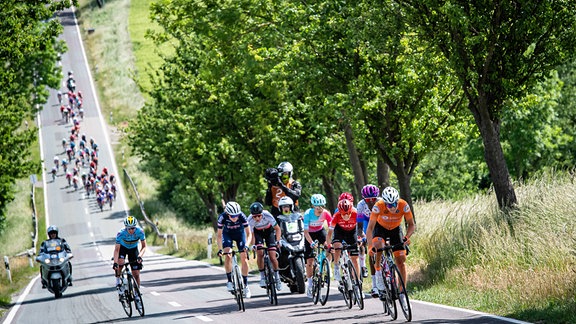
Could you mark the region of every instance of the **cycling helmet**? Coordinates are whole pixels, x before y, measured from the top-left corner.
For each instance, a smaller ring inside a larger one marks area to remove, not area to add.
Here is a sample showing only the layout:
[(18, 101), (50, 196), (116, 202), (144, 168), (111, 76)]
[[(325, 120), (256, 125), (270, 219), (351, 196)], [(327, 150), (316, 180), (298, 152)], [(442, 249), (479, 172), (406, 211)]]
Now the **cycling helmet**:
[(289, 205), (292, 212), (293, 208), (293, 201), (290, 197), (284, 196), (278, 202), (278, 207), (280, 210), (282, 206)]
[(131, 216), (127, 216), (124, 220), (124, 225), (127, 227), (135, 227), (137, 225), (137, 221), (135, 217)]
[(313, 194), (311, 198), (311, 204), (314, 206), (322, 206), (326, 205), (326, 201), (325, 197), (321, 194)]
[(338, 203), (338, 209), (341, 213), (348, 214), (352, 211), (352, 207), (353, 207), (352, 201), (345, 199), (344, 200), (340, 200)]
[(338, 199), (339, 201), (344, 200), (350, 200), (352, 203), (354, 200), (354, 199), (351, 193), (347, 192), (343, 192), (339, 197)]
[(233, 216), (239, 215), (241, 213), (241, 209), (240, 205), (237, 202), (231, 201), (227, 203), (225, 207), (225, 212), (230, 215)]
[(254, 215), (262, 213), (264, 208), (262, 204), (259, 202), (255, 202), (251, 204), (249, 208), (250, 209), (250, 213)]
[(277, 168), (279, 172), (279, 173), (283, 173), (288, 172), (290, 176), (290, 177), (292, 176), (293, 168), (293, 167), (290, 162), (286, 162), (286, 161), (280, 163)]
[(395, 188), (391, 187), (386, 187), (382, 192), (382, 197), (385, 203), (389, 204), (393, 204), (398, 202), (399, 198), (399, 194), (397, 190)]
[(380, 192), (378, 187), (374, 185), (370, 184), (368, 184), (363, 187), (361, 191), (361, 194), (363, 198), (374, 198), (379, 196)]
[(56, 236), (58, 236), (58, 232), (59, 232), (58, 228), (54, 225), (52, 225), (47, 228), (47, 233), (49, 237), (50, 233), (55, 232), (56, 234)]

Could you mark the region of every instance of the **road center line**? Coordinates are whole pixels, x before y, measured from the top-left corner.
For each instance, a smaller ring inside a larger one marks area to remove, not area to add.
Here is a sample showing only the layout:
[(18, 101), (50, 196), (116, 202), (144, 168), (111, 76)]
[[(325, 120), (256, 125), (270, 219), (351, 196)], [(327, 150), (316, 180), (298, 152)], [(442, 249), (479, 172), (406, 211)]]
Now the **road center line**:
[(173, 301), (172, 302), (168, 302), (169, 304), (175, 307), (179, 307), (183, 306), (178, 303)]

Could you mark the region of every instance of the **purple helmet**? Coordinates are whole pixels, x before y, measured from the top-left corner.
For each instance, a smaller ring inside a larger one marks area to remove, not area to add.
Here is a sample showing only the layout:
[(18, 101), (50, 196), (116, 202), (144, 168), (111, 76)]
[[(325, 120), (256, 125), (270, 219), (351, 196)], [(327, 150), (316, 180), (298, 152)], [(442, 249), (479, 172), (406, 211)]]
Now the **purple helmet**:
[(380, 193), (379, 189), (377, 186), (370, 184), (368, 184), (363, 187), (361, 191), (361, 194), (363, 198), (369, 198), (378, 197)]

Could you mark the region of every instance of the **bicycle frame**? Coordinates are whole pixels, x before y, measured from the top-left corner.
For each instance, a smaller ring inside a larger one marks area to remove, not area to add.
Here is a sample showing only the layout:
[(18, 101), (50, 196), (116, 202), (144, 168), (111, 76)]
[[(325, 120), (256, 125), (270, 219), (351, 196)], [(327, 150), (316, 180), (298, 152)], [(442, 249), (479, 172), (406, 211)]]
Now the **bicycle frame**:
[[(237, 250), (232, 250), (229, 252), (223, 252), (222, 255), (231, 255), (232, 265), (232, 278), (233, 288), (232, 293), (235, 297), (235, 299), (238, 305), (238, 310), (245, 311), (245, 308), (243, 296), (243, 290), (244, 286), (242, 274), (237, 259), (237, 254), (241, 252)], [(247, 255), (248, 258), (248, 252)]]
[[(323, 247), (319, 246), (319, 242), (316, 240), (315, 242), (316, 248), (314, 252), (315, 256), (313, 266), (313, 301), (315, 305), (320, 301), (321, 305), (325, 305), (328, 299), (330, 287), (330, 267), (328, 259), (326, 255), (326, 251)], [(323, 297), (321, 292), (324, 290), (325, 294)]]
[(265, 276), (267, 295), (269, 298), (270, 304), (274, 305), (278, 305), (276, 286), (275, 284), (274, 271), (271, 260), (269, 256), (269, 252), (267, 247), (262, 246), (258, 246), (256, 250), (263, 250), (263, 257), (265, 273)]
[(132, 261), (126, 263), (122, 265), (122, 269), (120, 275), (122, 282), (126, 287), (127, 289), (124, 290), (124, 300), (120, 300), (123, 306), (123, 308), (128, 317), (132, 317), (132, 308), (131, 303), (133, 302), (141, 317), (145, 315), (144, 305), (140, 290), (135, 278), (134, 277), (131, 270), (130, 265), (136, 264), (138, 262)]
[[(380, 292), (380, 299), (382, 300), (385, 312), (395, 320), (398, 314), (396, 303), (397, 298), (400, 302), (401, 308), (407, 321), (411, 321), (412, 317), (411, 307), (406, 289), (404, 280), (395, 262), (392, 250), (405, 244), (403, 243), (399, 243), (394, 245), (390, 245), (390, 241), (387, 237), (385, 247), (376, 250), (378, 252), (382, 252), (381, 261), (382, 276), (384, 282), (385, 290)], [(405, 300), (400, 300), (400, 296), (400, 289), (404, 294)]]
[(343, 287), (341, 291), (344, 297), (346, 303), (349, 309), (355, 304), (362, 310), (364, 306), (362, 286), (362, 282), (357, 271), (354, 263), (350, 257), (348, 250), (351, 247), (346, 242), (342, 242), (342, 248), (334, 248), (337, 250), (341, 250), (341, 253), (338, 266), (340, 267)]

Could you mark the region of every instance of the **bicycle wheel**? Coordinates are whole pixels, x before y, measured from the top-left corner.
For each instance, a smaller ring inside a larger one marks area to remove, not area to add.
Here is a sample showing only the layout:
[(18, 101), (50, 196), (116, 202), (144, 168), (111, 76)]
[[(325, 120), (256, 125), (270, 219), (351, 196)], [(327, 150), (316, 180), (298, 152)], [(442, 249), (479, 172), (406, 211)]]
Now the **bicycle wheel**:
[(381, 298), (384, 308), (385, 313), (386, 313), (391, 316), (392, 320), (396, 320), (398, 315), (395, 301), (393, 297), (392, 285), (386, 281), (386, 275), (383, 270), (382, 275), (385, 285), (385, 289), (383, 293), (382, 291), (383, 296), (381, 296)]
[[(394, 296), (398, 298), (401, 309), (407, 321), (410, 322), (412, 318), (412, 312), (408, 294), (405, 285), (404, 281), (399, 270), (395, 265), (391, 269), (391, 285), (393, 286)], [(400, 291), (404, 292), (404, 298), (401, 298), (399, 293)]]
[(348, 308), (351, 309), (353, 304), (353, 297), (352, 288), (349, 282), (349, 270), (345, 268), (347, 267), (343, 267), (341, 268), (342, 286), (339, 287), (343, 296), (345, 302)]
[(319, 268), (317, 262), (316, 258), (313, 264), (313, 268), (312, 285), (313, 283), (312, 290), (312, 295), (314, 305), (316, 305), (320, 299), (320, 288), (321, 276)]
[(349, 273), (352, 284), (352, 297), (354, 298), (354, 302), (359, 308), (361, 311), (364, 307), (364, 304), (362, 286), (362, 282), (356, 270), (351, 261), (348, 262)]
[(132, 286), (132, 295), (134, 303), (134, 305), (140, 316), (144, 316), (145, 314), (143, 301), (140, 290), (135, 278), (131, 276)]
[(271, 262), (269, 258), (266, 258), (265, 267), (265, 273), (267, 284), (267, 293), (271, 305), (277, 305), (277, 293), (276, 288), (273, 268)]
[(318, 280), (318, 293), (321, 305), (325, 305), (328, 299), (329, 294), (330, 290), (330, 267), (329, 263), (327, 259), (323, 259), (320, 268), (320, 272)]
[(124, 292), (124, 296), (123, 297), (120, 301), (127, 316), (130, 317), (132, 316), (132, 308), (130, 300), (131, 281), (129, 279), (128, 281), (127, 288)]
[(238, 265), (236, 265), (233, 270), (233, 276), (234, 292), (236, 301), (238, 305), (238, 310), (241, 311), (245, 311), (243, 296), (243, 281), (240, 270)]

